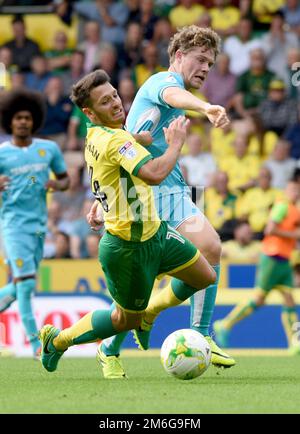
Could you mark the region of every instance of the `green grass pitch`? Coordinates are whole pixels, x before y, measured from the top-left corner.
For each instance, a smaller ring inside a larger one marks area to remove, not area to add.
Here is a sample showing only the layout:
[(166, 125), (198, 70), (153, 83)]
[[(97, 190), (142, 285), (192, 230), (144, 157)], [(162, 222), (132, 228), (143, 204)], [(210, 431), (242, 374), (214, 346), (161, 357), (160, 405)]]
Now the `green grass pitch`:
[(10, 359), (0, 358), (0, 413), (95, 413), (99, 414), (112, 413), (185, 413), (300, 413), (300, 358), (263, 356), (253, 357), (237, 357), (238, 366), (227, 370), (218, 370), (212, 366), (202, 377), (191, 381), (181, 381), (167, 376), (162, 368), (158, 357), (134, 357), (123, 357), (124, 365), (130, 378), (126, 380), (104, 380), (94, 358), (63, 359), (57, 372), (51, 374), (44, 371), (40, 363), (29, 359)]

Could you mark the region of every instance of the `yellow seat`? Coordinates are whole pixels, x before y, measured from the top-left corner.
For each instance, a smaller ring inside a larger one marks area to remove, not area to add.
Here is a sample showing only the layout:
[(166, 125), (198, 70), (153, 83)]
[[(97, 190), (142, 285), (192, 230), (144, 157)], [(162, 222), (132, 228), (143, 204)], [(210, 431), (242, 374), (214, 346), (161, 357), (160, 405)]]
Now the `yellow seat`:
[[(26, 15), (24, 19), (26, 27), (26, 33), (28, 38), (32, 39), (39, 44), (41, 51), (46, 51), (52, 49), (54, 36), (57, 31), (63, 31), (67, 34), (68, 40), (68, 48), (76, 48), (77, 38), (78, 21), (77, 17), (73, 17), (71, 26), (68, 26), (61, 21), (55, 14), (36, 14), (34, 15)], [(0, 35), (0, 45), (2, 45), (13, 38), (12, 27), (11, 23), (14, 15), (0, 15), (0, 26), (1, 30)], [(46, 37), (45, 38), (45, 32), (46, 30)]]

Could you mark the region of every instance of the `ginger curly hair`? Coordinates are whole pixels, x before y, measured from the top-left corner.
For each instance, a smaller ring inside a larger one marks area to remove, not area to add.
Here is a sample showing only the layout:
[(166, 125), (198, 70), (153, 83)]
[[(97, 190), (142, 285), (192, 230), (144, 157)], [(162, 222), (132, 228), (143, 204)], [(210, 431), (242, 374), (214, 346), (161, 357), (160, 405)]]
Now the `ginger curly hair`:
[(196, 25), (190, 25), (182, 28), (171, 38), (170, 43), (168, 47), (168, 52), (171, 64), (175, 59), (175, 54), (177, 50), (181, 50), (185, 54), (193, 49), (197, 47), (203, 47), (213, 51), (216, 58), (220, 51), (221, 40), (219, 36), (216, 32), (209, 28), (202, 28)]

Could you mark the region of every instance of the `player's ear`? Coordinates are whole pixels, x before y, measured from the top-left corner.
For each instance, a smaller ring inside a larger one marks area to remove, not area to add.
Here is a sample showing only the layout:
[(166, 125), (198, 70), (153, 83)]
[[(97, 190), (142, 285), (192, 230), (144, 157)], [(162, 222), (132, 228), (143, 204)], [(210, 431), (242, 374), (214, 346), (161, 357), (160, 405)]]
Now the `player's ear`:
[(93, 118), (93, 114), (94, 115), (91, 109), (87, 107), (83, 107), (85, 108), (82, 108), (82, 111), (89, 119)]
[(181, 50), (177, 50), (175, 54), (175, 60), (176, 60), (180, 63), (182, 59), (183, 54)]

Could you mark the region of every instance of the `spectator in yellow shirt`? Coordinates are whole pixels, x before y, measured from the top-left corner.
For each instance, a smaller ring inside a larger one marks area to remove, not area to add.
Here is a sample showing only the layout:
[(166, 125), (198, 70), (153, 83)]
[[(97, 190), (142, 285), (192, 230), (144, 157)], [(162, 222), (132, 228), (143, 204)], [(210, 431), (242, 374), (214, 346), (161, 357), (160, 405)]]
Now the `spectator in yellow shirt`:
[(236, 137), (236, 132), (233, 128), (233, 121), (229, 125), (222, 129), (212, 127), (209, 133), (210, 137), (211, 149), (213, 155), (219, 165), (220, 165), (220, 162), (224, 160), (224, 158), (234, 155), (233, 143)]
[(0, 48), (0, 66), (2, 66), (2, 69), (0, 71), (1, 76), (0, 77), (0, 88), (2, 87), (6, 90), (11, 90), (12, 87), (11, 78), (12, 73), (17, 71), (18, 70), (17, 66), (12, 65), (12, 51), (8, 48), (4, 46)]
[(276, 200), (282, 197), (282, 191), (271, 187), (272, 176), (271, 172), (267, 167), (262, 167), (260, 170), (256, 187), (250, 189), (237, 201), (237, 216), (240, 218), (244, 218), (248, 219), (252, 229), (256, 234), (256, 238), (262, 238), (264, 228), (268, 220), (270, 210)]
[(230, 5), (228, 0), (213, 0), (214, 7), (210, 9), (210, 14), (212, 18), (212, 28), (222, 36), (228, 36), (236, 33), (240, 18), (240, 12), (238, 8)]
[(254, 239), (254, 235), (250, 225), (246, 220), (240, 220), (236, 222), (234, 230), (234, 239), (227, 241), (222, 244), (222, 258), (225, 258), (229, 261), (243, 261), (248, 262), (257, 261), (261, 252), (261, 243)]
[(264, 30), (268, 28), (269, 24), (271, 23), (273, 14), (283, 7), (286, 3), (285, 0), (253, 0), (252, 5), (252, 13), (255, 17), (256, 23), (255, 27), (258, 29)]
[(195, 24), (199, 19), (201, 15), (205, 12), (205, 8), (201, 5), (197, 4), (196, 0), (180, 0), (178, 6), (175, 7), (170, 11), (169, 18), (173, 28), (176, 29), (188, 25)]
[(228, 188), (228, 177), (225, 172), (217, 171), (214, 177), (213, 186), (205, 190), (205, 199), (204, 203), (205, 209), (205, 214), (208, 219), (211, 223), (215, 229), (219, 231), (223, 225), (226, 221), (235, 218), (235, 206), (237, 198)]
[(249, 140), (246, 136), (238, 135), (234, 142), (234, 155), (229, 156), (222, 159), (219, 164), (221, 170), (227, 172), (229, 179), (229, 189), (236, 193), (243, 192), (255, 185), (255, 181), (258, 175), (260, 164), (260, 160), (258, 156), (248, 154), (248, 148)]
[(160, 72), (166, 69), (159, 65), (158, 57), (158, 53), (157, 46), (152, 43), (150, 43), (145, 46), (143, 53), (144, 62), (136, 66), (133, 71), (133, 76), (132, 78), (134, 82), (137, 89), (139, 89), (146, 80), (152, 75), (159, 72)]

